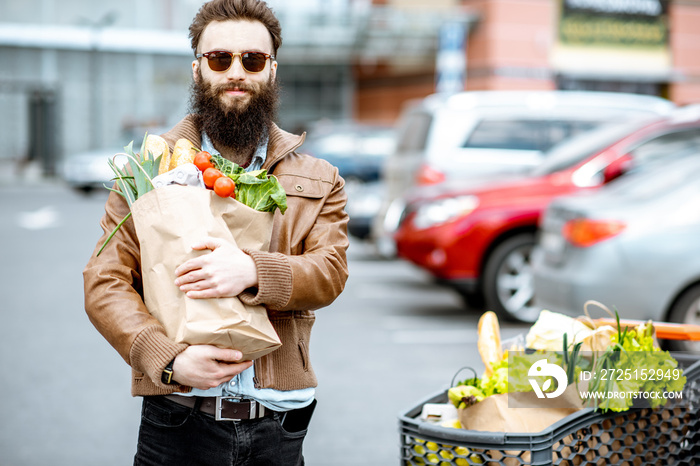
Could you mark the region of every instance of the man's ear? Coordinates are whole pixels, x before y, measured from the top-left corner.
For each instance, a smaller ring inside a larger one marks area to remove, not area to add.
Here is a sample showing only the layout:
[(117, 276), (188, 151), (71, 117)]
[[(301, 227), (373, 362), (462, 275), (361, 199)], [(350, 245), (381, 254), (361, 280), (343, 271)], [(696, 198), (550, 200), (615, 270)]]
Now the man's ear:
[(196, 81), (198, 77), (199, 69), (200, 63), (199, 65), (199, 60), (195, 59), (192, 63), (192, 67), (193, 79)]
[(270, 72), (273, 79), (276, 79), (276, 73), (278, 65), (277, 61), (275, 60), (273, 61), (271, 61), (271, 70)]

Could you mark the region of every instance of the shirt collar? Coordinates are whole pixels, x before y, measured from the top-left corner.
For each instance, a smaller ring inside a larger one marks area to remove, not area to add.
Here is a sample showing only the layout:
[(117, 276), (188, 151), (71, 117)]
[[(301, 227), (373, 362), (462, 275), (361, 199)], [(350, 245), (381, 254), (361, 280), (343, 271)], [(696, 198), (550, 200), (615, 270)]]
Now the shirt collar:
[[(247, 172), (261, 169), (266, 159), (269, 140), (269, 136), (266, 135), (261, 145), (259, 145), (254, 154), (249, 165), (245, 169)], [(206, 132), (202, 131), (202, 150), (212, 153), (219, 153), (214, 147), (209, 137)]]

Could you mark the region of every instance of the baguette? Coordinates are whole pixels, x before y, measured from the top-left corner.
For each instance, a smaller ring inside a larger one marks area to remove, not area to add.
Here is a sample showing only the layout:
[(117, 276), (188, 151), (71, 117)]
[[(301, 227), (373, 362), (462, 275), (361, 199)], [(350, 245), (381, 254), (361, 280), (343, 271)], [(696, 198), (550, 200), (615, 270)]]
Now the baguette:
[[(170, 151), (167, 143), (162, 137), (155, 135), (148, 135), (146, 139), (145, 151), (144, 158), (148, 157), (154, 160), (161, 156), (161, 166), (164, 159), (168, 159), (169, 164)], [(159, 167), (159, 174), (160, 172), (160, 165)], [(150, 152), (150, 156), (148, 155)]]
[(502, 360), (503, 354), (501, 346), (500, 329), (496, 314), (492, 311), (488, 311), (481, 316), (478, 323), (478, 349), (483, 362), (485, 366), (485, 372), (487, 376), (493, 375), (492, 364)]
[[(172, 155), (170, 150), (168, 146), (168, 151), (164, 153), (163, 153), (159, 166), (159, 175), (167, 172), (169, 169), (170, 164)], [(148, 139), (147, 142), (148, 144)]]
[(178, 139), (173, 149), (171, 160), (170, 158), (169, 171), (181, 165), (187, 163), (193, 163), (195, 155), (200, 151), (186, 138)]

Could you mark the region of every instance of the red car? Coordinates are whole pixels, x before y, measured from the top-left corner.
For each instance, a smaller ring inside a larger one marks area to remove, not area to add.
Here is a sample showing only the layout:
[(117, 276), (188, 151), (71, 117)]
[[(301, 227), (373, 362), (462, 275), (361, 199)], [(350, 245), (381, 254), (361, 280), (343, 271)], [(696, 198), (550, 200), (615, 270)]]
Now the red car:
[(682, 144), (676, 144), (688, 133), (700, 127), (700, 114), (695, 106), (677, 110), (668, 118), (629, 122), (592, 131), (559, 145), (548, 153), (544, 162), (527, 175), (514, 178), (501, 178), (462, 181), (460, 186), (436, 185), (414, 193), (406, 200), (402, 219), (394, 235), (398, 256), (408, 260), (429, 271), (440, 281), (456, 289), (470, 306), (495, 311), (504, 319), (533, 323), (541, 311), (533, 306), (534, 286), (529, 260), (535, 244), (539, 217), (554, 197), (588, 189), (595, 189), (631, 169), (639, 169), (662, 157), (681, 156), (690, 151)]

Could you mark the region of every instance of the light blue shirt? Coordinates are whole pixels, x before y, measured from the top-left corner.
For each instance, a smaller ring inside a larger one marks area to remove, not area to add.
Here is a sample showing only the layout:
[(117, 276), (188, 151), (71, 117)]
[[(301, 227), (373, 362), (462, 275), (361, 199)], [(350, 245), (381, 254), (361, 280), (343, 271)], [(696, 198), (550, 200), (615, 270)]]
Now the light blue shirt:
[[(304, 389), (287, 391), (281, 391), (273, 389), (260, 389), (255, 387), (254, 378), (254, 365), (240, 373), (228, 382), (211, 389), (203, 390), (193, 388), (191, 392), (185, 394), (179, 393), (179, 395), (208, 397), (221, 396), (238, 396), (255, 400), (267, 408), (276, 411), (286, 411), (306, 407), (313, 401), (316, 389), (312, 387)], [(256, 151), (246, 171), (251, 171), (260, 169), (266, 159), (267, 149), (267, 139)], [(203, 131), (202, 136), (202, 149), (212, 153), (218, 153), (207, 135)]]
[[(266, 159), (268, 144), (268, 138), (266, 137), (262, 144), (257, 148), (253, 156), (250, 164), (244, 169), (248, 172), (261, 169)], [(209, 152), (211, 154), (215, 153), (220, 154), (214, 147), (210, 139), (206, 133), (202, 131), (202, 150)]]

